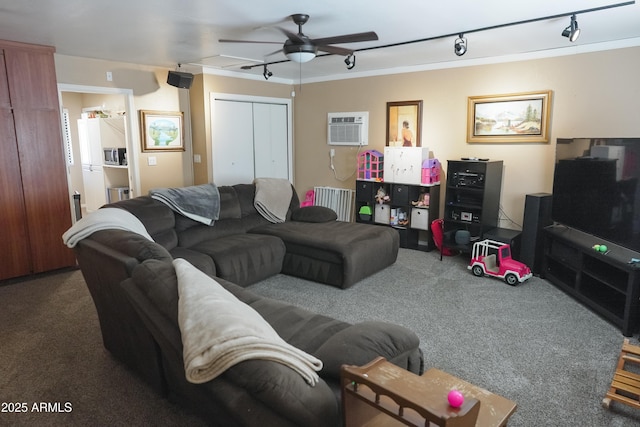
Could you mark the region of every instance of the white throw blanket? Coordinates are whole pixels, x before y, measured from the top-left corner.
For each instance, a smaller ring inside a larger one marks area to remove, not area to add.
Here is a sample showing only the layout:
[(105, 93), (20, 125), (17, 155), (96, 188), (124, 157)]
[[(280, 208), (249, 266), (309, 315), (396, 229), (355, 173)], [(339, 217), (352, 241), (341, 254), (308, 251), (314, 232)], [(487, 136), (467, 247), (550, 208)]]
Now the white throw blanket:
[(89, 214), (78, 221), (63, 234), (62, 237), (64, 244), (71, 248), (75, 247), (78, 242), (99, 230), (116, 229), (131, 231), (141, 235), (152, 241), (153, 241), (142, 222), (135, 216), (126, 210), (118, 208), (102, 208)]
[(173, 262), (177, 274), (179, 298), (178, 317), (182, 337), (185, 372), (187, 380), (193, 383), (202, 383), (212, 380), (237, 363), (251, 359), (262, 359), (274, 361), (289, 367), (300, 374), (309, 385), (314, 386), (319, 378), (316, 372), (322, 369), (322, 361), (285, 342), (262, 317), (252, 308), (239, 300), (214, 280), (182, 258)]
[(285, 222), (287, 214), (293, 193), (292, 185), (287, 179), (273, 178), (256, 178), (254, 182), (256, 189), (254, 201), (254, 206), (263, 217), (273, 223), (280, 223)]

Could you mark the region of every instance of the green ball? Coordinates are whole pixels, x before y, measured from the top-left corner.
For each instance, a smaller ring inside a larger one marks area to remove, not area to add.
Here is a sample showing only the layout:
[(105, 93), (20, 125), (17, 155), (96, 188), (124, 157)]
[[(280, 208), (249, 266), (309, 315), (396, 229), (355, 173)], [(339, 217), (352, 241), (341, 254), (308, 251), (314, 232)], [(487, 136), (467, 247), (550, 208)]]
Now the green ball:
[(606, 245), (599, 245), (599, 251), (602, 252), (606, 252), (608, 249)]

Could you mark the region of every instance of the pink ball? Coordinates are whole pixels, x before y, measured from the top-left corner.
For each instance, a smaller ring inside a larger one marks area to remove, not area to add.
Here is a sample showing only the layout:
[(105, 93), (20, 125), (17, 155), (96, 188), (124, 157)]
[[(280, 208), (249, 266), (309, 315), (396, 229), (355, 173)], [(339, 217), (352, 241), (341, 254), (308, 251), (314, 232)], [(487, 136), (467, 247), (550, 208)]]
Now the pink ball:
[(464, 402), (464, 398), (463, 394), (456, 390), (451, 390), (448, 394), (448, 400), (449, 404), (453, 407), (458, 408), (462, 406)]

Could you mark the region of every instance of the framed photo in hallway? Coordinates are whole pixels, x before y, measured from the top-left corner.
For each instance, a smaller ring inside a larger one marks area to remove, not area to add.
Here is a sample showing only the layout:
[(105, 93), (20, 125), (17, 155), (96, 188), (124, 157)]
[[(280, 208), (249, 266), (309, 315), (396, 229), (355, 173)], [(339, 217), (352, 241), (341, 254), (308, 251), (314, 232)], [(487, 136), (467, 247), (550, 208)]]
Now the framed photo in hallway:
[(549, 122), (552, 91), (542, 91), (540, 92), (528, 92), (500, 95), (478, 96), (468, 97), (468, 104), (467, 143), (490, 143), (549, 142)]
[(170, 112), (158, 111), (140, 110), (140, 118), (142, 149), (143, 152), (157, 151), (184, 151), (183, 130), (183, 112)]
[(409, 147), (421, 147), (422, 100), (417, 100), (413, 101), (393, 102), (387, 102), (387, 118), (386, 145), (392, 147), (402, 146)]

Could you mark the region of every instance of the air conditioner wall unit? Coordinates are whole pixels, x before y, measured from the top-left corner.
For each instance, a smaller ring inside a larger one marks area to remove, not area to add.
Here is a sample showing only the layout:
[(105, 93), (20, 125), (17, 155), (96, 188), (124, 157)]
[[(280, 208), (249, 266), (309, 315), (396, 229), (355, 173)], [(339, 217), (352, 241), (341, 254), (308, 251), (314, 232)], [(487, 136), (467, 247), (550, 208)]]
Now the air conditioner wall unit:
[(353, 146), (368, 145), (368, 112), (341, 112), (337, 113), (328, 113), (328, 145), (348, 145)]

